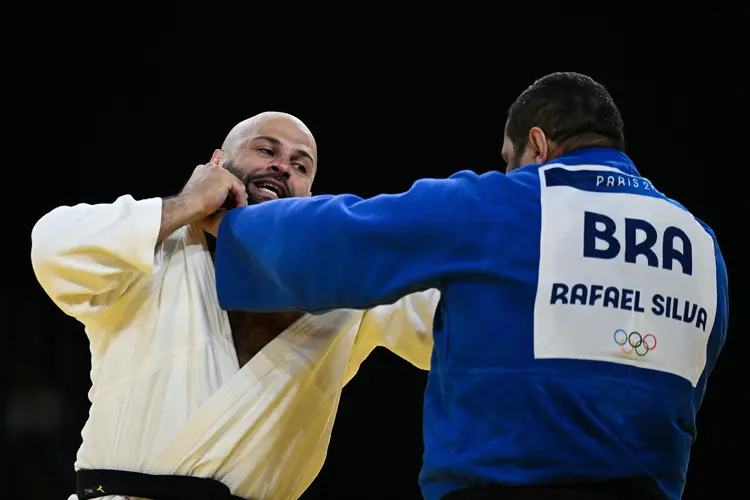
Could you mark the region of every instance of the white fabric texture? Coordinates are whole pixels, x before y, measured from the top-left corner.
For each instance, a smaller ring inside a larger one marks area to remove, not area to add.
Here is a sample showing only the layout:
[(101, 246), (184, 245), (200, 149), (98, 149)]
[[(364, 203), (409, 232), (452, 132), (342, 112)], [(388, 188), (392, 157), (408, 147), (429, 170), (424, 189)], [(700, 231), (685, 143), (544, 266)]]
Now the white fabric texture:
[(213, 477), (228, 485), (235, 496), (257, 499), (282, 500), (298, 498), (319, 472), (324, 461), (341, 391), (376, 345), (382, 345), (421, 368), (428, 370), (432, 348), (432, 323), (440, 292), (431, 290), (410, 295), (393, 304), (362, 311), (338, 310), (321, 315), (305, 315), (271, 342), (242, 369), (238, 364), (227, 314), (220, 309), (216, 295), (213, 264), (202, 232), (185, 226), (156, 247), (161, 219), (161, 198), (138, 200), (124, 195), (111, 204), (59, 207), (40, 219), (32, 233), (32, 261), (39, 283), (61, 310), (83, 323), (91, 345), (91, 408), (74, 468), (105, 468), (153, 473)]

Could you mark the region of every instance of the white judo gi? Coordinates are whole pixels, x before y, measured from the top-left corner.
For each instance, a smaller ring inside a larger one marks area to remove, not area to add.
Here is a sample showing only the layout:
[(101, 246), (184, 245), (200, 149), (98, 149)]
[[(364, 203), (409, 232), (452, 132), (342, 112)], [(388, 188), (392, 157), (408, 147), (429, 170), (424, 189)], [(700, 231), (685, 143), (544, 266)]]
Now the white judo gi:
[(239, 367), (227, 314), (220, 309), (215, 291), (214, 268), (202, 231), (185, 226), (156, 246), (161, 221), (162, 199), (137, 200), (124, 195), (111, 204), (60, 207), (41, 218), (32, 231), (32, 261), (39, 283), (61, 309), (84, 324), (91, 348), (91, 409), (75, 464), (77, 469), (112, 469), (152, 473), (212, 477), (229, 486), (235, 496), (263, 500), (296, 499), (309, 486), (323, 465), (342, 389), (375, 346), (383, 345), (422, 369), (428, 369), (432, 347), (432, 323), (440, 292), (432, 290), (408, 296), (396, 303), (366, 311), (338, 310), (315, 316), (305, 315), (265, 347), (243, 367)]

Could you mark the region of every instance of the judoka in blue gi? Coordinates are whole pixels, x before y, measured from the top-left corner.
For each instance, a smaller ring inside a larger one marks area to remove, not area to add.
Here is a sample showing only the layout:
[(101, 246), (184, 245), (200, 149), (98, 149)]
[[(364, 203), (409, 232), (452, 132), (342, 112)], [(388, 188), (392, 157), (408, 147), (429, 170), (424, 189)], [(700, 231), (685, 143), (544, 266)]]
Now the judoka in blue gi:
[(424, 406), (424, 459), (420, 482), (425, 499), (508, 498), (534, 488), (537, 498), (681, 498), (695, 429), (695, 416), (727, 333), (727, 271), (713, 231), (642, 176), (624, 150), (623, 121), (606, 88), (580, 73), (555, 73), (538, 80), (520, 95), (508, 112), (503, 149), (507, 173), (462, 171), (447, 179), (418, 180), (406, 193), (364, 199), (351, 195), (285, 199), (231, 210), (211, 230), (218, 228), (216, 275), (220, 304), (226, 310), (319, 312), (337, 308), (365, 308), (391, 302), (414, 291), (437, 287), (443, 294), (434, 322), (434, 348)]

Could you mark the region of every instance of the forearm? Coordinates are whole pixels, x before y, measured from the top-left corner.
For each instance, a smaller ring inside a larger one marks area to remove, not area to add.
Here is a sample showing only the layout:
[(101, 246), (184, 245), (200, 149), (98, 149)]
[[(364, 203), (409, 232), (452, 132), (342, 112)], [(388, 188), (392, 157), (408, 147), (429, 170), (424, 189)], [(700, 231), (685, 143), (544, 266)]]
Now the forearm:
[(452, 180), (430, 180), (417, 182), (410, 191), (399, 195), (382, 195), (365, 201), (352, 195), (321, 196), (304, 199), (285, 199), (230, 211), (219, 228), (216, 262), (218, 297), (223, 308), (231, 310), (302, 310), (314, 312), (338, 308), (364, 309), (392, 302), (412, 292), (438, 287), (443, 277), (472, 271), (481, 242), (466, 234), (483, 234), (482, 207), (474, 193), (475, 174)]
[(217, 287), (220, 304), (228, 310), (268, 311), (281, 310), (299, 310), (315, 312), (338, 308), (366, 309), (379, 304), (392, 302), (411, 291), (415, 281), (402, 275), (392, 279), (398, 260), (393, 252), (381, 246), (409, 245), (407, 240), (417, 236), (399, 216), (371, 217), (354, 207), (363, 201), (359, 198), (347, 195), (335, 197), (320, 196), (309, 199), (286, 199), (230, 211), (225, 217), (219, 229), (217, 240), (216, 267)]
[(168, 236), (183, 226), (202, 220), (204, 216), (201, 205), (192, 198), (182, 195), (163, 199), (162, 204), (161, 219), (160, 228), (156, 242), (156, 246), (165, 240)]

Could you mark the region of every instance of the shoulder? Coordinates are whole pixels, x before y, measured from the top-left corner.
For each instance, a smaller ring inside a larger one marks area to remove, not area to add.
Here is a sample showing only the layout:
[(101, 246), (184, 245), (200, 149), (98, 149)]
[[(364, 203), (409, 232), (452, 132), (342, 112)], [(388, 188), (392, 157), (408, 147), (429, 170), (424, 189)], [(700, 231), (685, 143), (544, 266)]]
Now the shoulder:
[(716, 235), (714, 231), (711, 226), (696, 216), (687, 208), (683, 204), (678, 201), (668, 197), (665, 195), (666, 201), (688, 213), (703, 229), (711, 238), (718, 247), (718, 240)]
[(491, 171), (480, 174), (470, 170), (462, 170), (444, 179), (423, 179), (415, 183), (415, 187), (420, 186), (437, 190), (459, 190), (466, 194), (482, 193), (488, 191), (495, 191), (498, 189), (513, 189), (521, 186), (518, 176), (507, 175), (498, 171)]
[(716, 233), (710, 225), (697, 217), (688, 209), (682, 204), (676, 200), (665, 196), (666, 201), (688, 213), (711, 239), (713, 243), (714, 252), (715, 256), (717, 273), (717, 279), (720, 285), (726, 285), (728, 279), (726, 266), (723, 255), (720, 249), (719, 242)]

